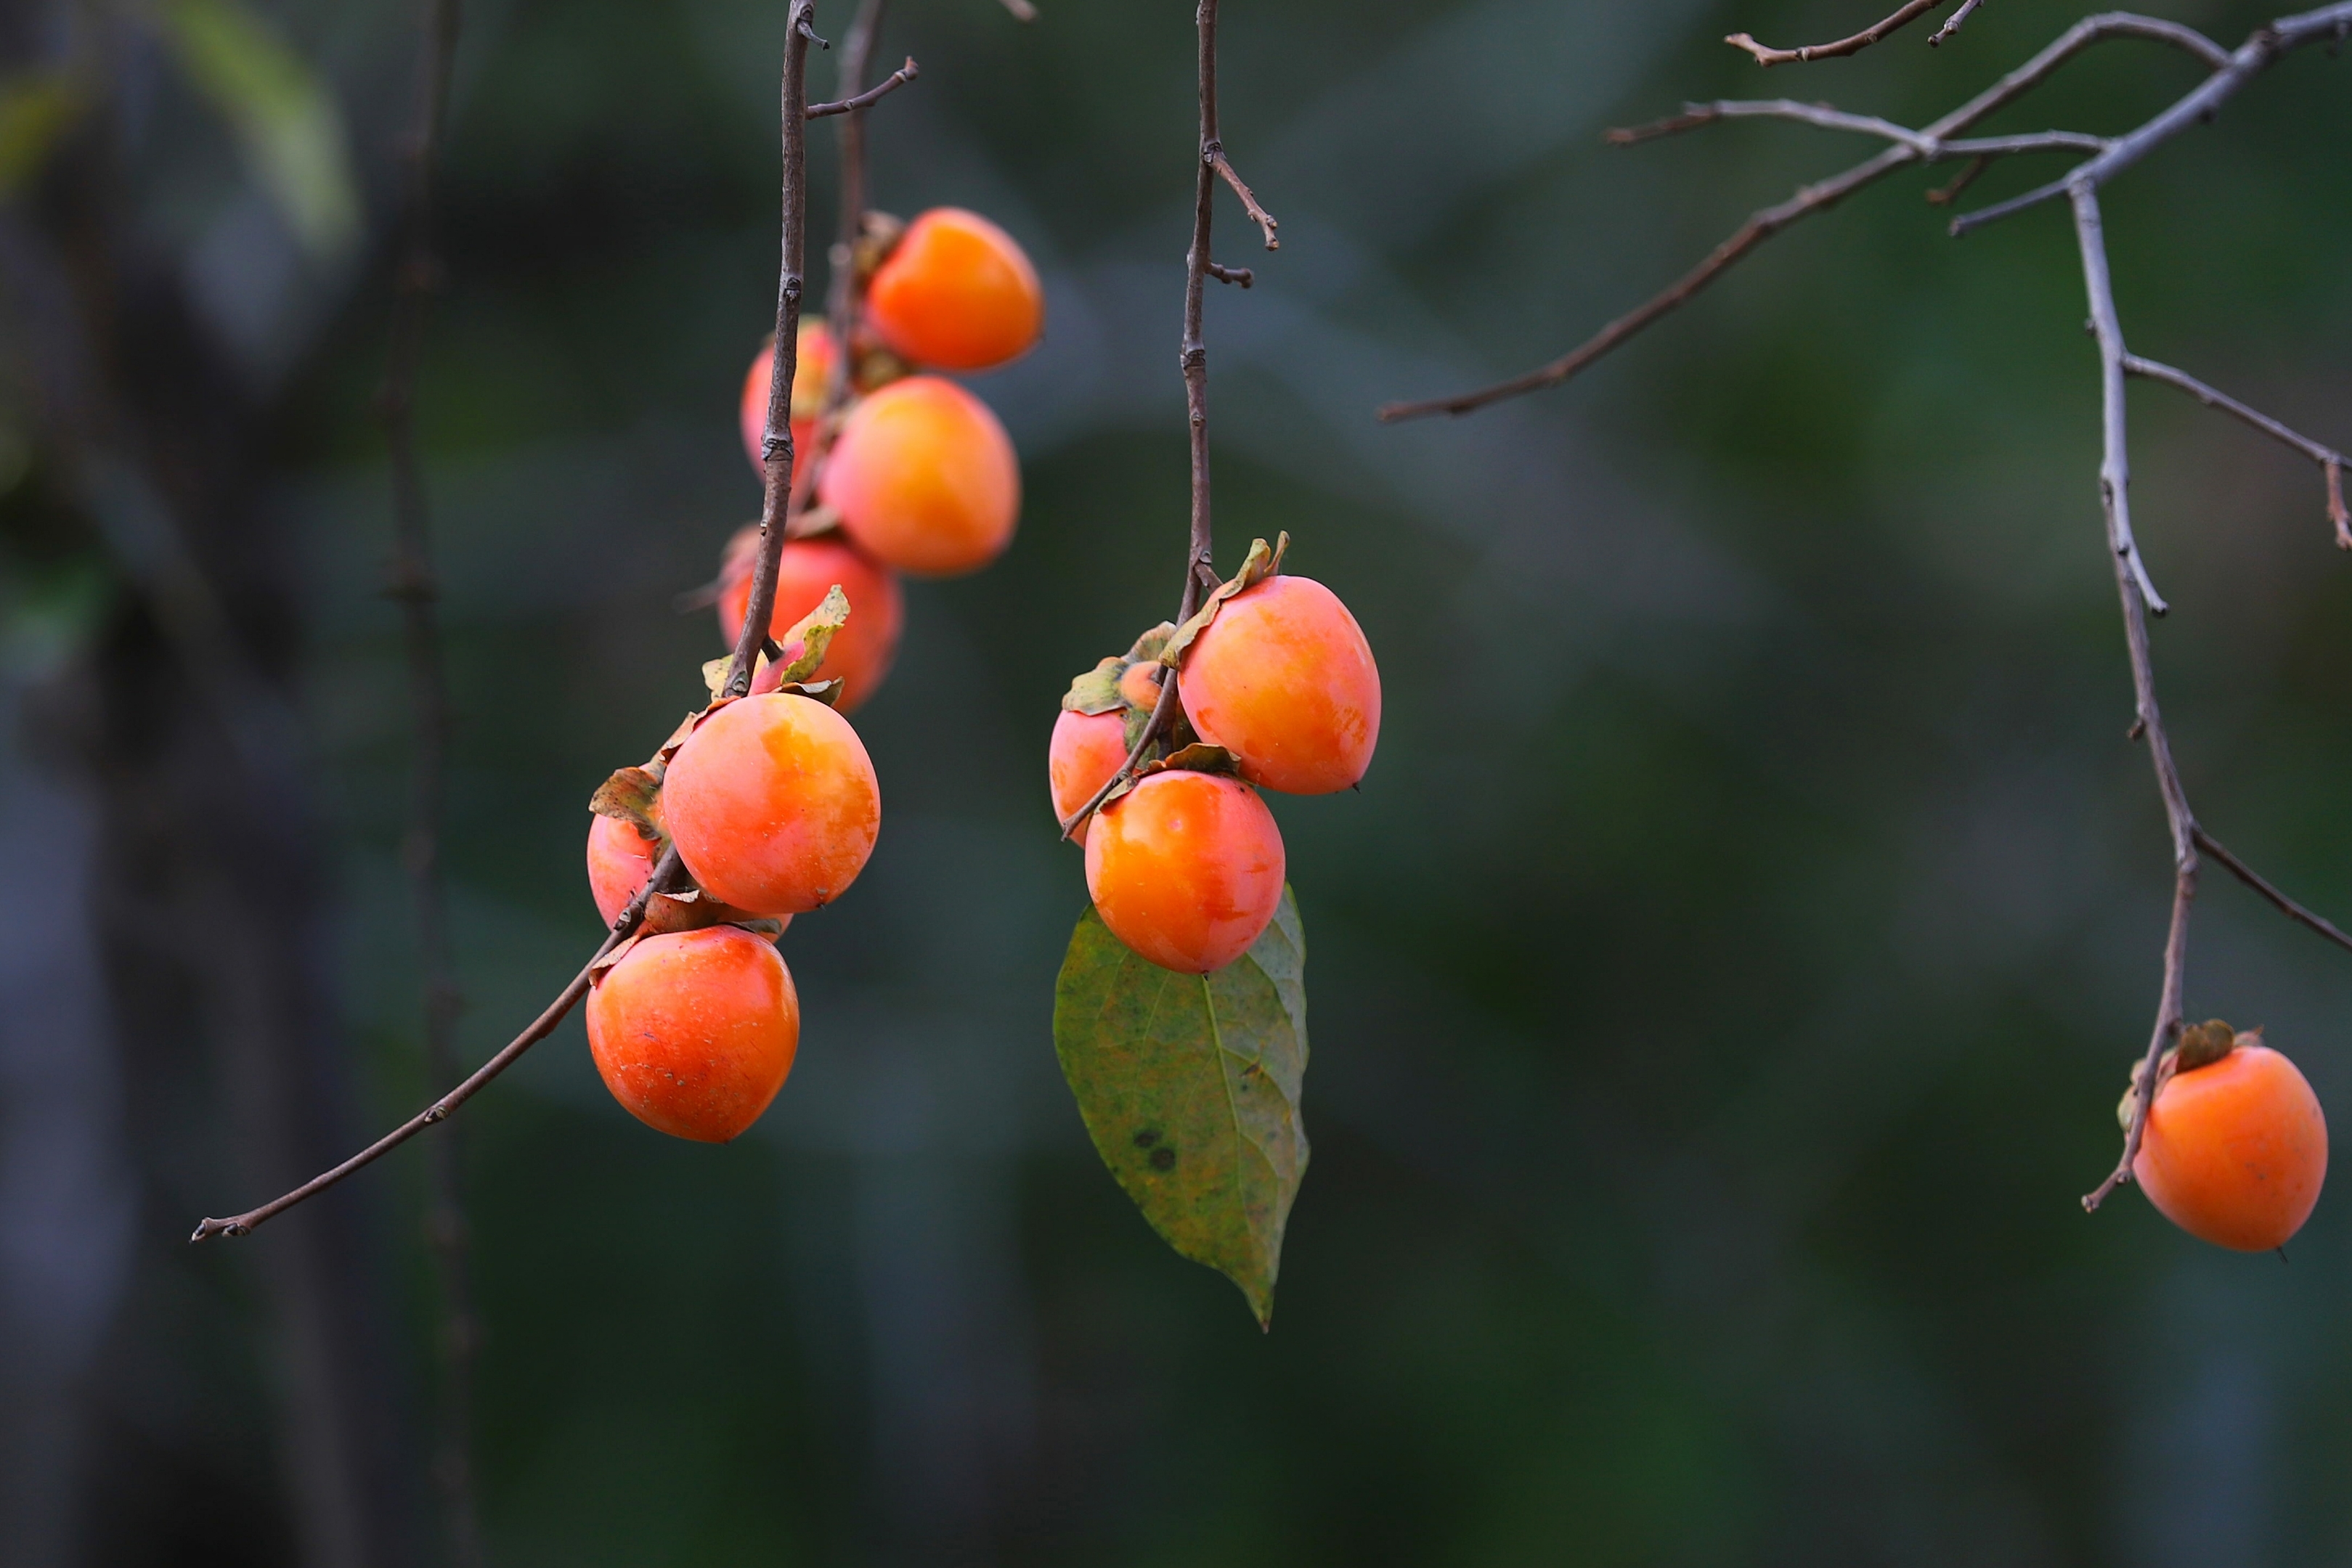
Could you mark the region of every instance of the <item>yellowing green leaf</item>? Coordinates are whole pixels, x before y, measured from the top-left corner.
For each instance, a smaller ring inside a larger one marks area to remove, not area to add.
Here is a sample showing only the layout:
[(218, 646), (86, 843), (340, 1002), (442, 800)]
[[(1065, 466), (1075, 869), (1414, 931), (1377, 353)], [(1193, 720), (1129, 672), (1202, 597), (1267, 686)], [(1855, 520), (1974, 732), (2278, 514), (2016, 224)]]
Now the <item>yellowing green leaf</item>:
[(1286, 887), (1276, 918), (1244, 957), (1206, 977), (1159, 968), (1125, 947), (1089, 907), (1074, 934), (1056, 986), (1054, 1027), (1056, 1051), (1097, 1151), (1150, 1223), (1180, 1254), (1223, 1272), (1240, 1287), (1261, 1326), (1269, 1324), (1285, 1227), (1310, 1155), (1298, 1109), (1307, 1053), (1303, 979), (1304, 938), (1295, 899)]
[(160, 11), (166, 36), (188, 78), (234, 127), (259, 176), (305, 247), (319, 255), (335, 255), (356, 240), (361, 224), (361, 204), (344, 126), (333, 96), (295, 51), (241, 0), (166, 0)]

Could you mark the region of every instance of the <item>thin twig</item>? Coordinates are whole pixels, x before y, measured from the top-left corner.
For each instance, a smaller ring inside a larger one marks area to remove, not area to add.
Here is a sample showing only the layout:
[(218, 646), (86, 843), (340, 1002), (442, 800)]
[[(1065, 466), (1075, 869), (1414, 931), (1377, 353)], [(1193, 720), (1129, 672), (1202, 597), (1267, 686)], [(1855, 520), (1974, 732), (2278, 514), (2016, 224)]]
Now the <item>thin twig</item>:
[[(772, 618), (795, 457), (791, 424), (791, 394), (797, 370), (798, 329), (804, 282), (806, 213), (805, 67), (808, 43), (819, 40), (813, 28), (814, 0), (793, 0), (787, 26), (781, 110), (782, 218), (781, 259), (769, 397), (762, 443), (764, 488), (760, 538), (752, 570), (751, 593), (719, 695), (740, 696), (748, 694)], [(846, 343), (836, 349), (845, 360)]]
[[(1924, 160), (1915, 146), (1899, 143), (1828, 180), (1801, 188), (1789, 202), (1761, 210), (1687, 274), (1639, 308), (1615, 319), (1570, 352), (1534, 370), (1467, 393), (1431, 400), (1390, 402), (1377, 412), (1382, 422), (1394, 422), (1441, 413), (1459, 415), (1511, 397), (1559, 384), (1571, 378), (1644, 328), (1685, 303), (1763, 241), (1799, 220), (1826, 209), (1895, 170)], [(2082, 19), (2034, 57), (1917, 134), (1938, 146), (2035, 89), (2076, 54), (2101, 42), (2128, 38), (2161, 43), (2191, 54), (2209, 65), (2225, 64), (2231, 57), (2210, 38), (2180, 24), (2124, 13), (2106, 13)], [(1665, 134), (1720, 118), (1698, 110), (1646, 130), (1648, 134)], [(1622, 141), (1646, 140), (1646, 134), (1612, 135)]]
[(548, 1036), (588, 991), (596, 963), (637, 930), (646, 903), (656, 892), (673, 891), (683, 869), (674, 846), (665, 853), (646, 884), (616, 920), (590, 960), (533, 1022), (484, 1065), (414, 1117), (356, 1155), (269, 1203), (229, 1218), (205, 1218), (190, 1239), (195, 1243), (219, 1236), (243, 1237), (278, 1214), (334, 1186), (429, 1127), (445, 1120), (540, 1040)]
[[(808, 44), (821, 41), (813, 29), (814, 0), (793, 0), (787, 21), (782, 89), (782, 216), (776, 347), (763, 450), (766, 484), (761, 546), (753, 573), (751, 599), (720, 693), (736, 697), (748, 691), (758, 653), (767, 646), (793, 458), (789, 415), (804, 252), (805, 208), (805, 70)], [(268, 1204), (226, 1219), (205, 1218), (190, 1240), (247, 1234), (269, 1218), (331, 1186), (451, 1114), (555, 1028), (587, 992), (598, 962), (639, 929), (646, 902), (656, 894), (678, 892), (691, 883), (674, 845), (666, 851), (645, 883), (614, 923), (591, 960), (532, 1024), (480, 1068), (415, 1117), (356, 1155)]]
[(1764, 67), (1851, 56), (1875, 44), (1927, 13), (1947, 4), (1948, 0), (1910, 0), (1897, 11), (1863, 31), (1828, 44), (1778, 49), (1759, 44), (1745, 31), (1727, 36), (1724, 41), (1748, 53)]
[(2352, 938), (2330, 922), (2295, 902), (2209, 835), (2200, 826), (2195, 830), (2195, 843), (2287, 917), (2351, 952)]
[(1263, 208), (1249, 187), (1240, 177), (1218, 141), (1212, 139), (1202, 153), (1204, 163), (1221, 176), (1242, 202), (1250, 217), (1261, 229), (1265, 249), (1271, 251), (1278, 249), (1277, 221)]
[(803, 110), (804, 118), (812, 120), (853, 112), (866, 109), (918, 77), (919, 70), (917, 61), (909, 55), (902, 67), (876, 87), (845, 99), (812, 105)]
[(1254, 280), (1254, 272), (1249, 267), (1231, 267), (1211, 261), (1206, 267), (1208, 274), (1222, 282), (1246, 289), (1252, 287)]
[(1969, 18), (1982, 4), (1982, 0), (1963, 0), (1963, 5), (1927, 40), (1931, 47), (1938, 47), (1959, 31)]
[[(1211, 503), (1211, 476), (1207, 426), (1207, 356), (1203, 334), (1205, 280), (1224, 272), (1212, 258), (1214, 181), (1221, 176), (1233, 185), (1266, 233), (1268, 249), (1274, 248), (1273, 220), (1265, 216), (1223, 159), (1220, 144), (1215, 42), (1218, 0), (1199, 0), (1197, 14), (1200, 161), (1197, 172), (1192, 237), (1188, 254), (1180, 365), (1186, 392), (1191, 455), (1191, 515), (1182, 587), (1175, 623), (1181, 626), (1198, 609), (1204, 592), (1215, 588)], [(1181, 707), (1179, 670), (1165, 670), (1156, 705), (1118, 770), (1060, 824), (1065, 840), (1135, 773), (1150, 746), (1172, 725)]]
[[(450, 704), (440, 638), (429, 505), (417, 445), (415, 412), (417, 375), (430, 295), (442, 272), (433, 245), (435, 183), (456, 45), (461, 23), (460, 0), (427, 0), (424, 7), (415, 130), (409, 147), (382, 411), (388, 442), (394, 517), (394, 595), (401, 612), (414, 724), (410, 821), (405, 845), (422, 991), (425, 1080), (435, 1092), (446, 1092), (462, 1076), (454, 1036), (463, 1000), (456, 977), (442, 862), (446, 763), (451, 732)], [(485, 1560), (474, 1493), (471, 1435), (472, 1364), (479, 1337), (471, 1299), (459, 1146), (445, 1138), (427, 1154), (425, 1232), (440, 1306), (439, 1449), (433, 1469), (443, 1497), (451, 1560), (460, 1568), (474, 1568)]]
[(2227, 413), (2314, 461), (2322, 470), (2326, 491), (2326, 509), (2339, 548), (2352, 549), (2352, 516), (2347, 516), (2341, 483), (2342, 470), (2352, 462), (2344, 454), (2300, 434), (2236, 399), (2173, 367), (2127, 353), (2121, 361), (2126, 373), (2164, 382), (2185, 392), (2207, 406)]
[[(2136, 541), (2129, 507), (2129, 473), (2124, 361), (2127, 353), (2115, 304), (2105, 244), (2102, 217), (2095, 190), (2084, 183), (2072, 193), (2093, 328), (2101, 355), (2104, 444), (2099, 477), (2111, 550), (2124, 566), (2149, 611), (2161, 617), (2169, 608), (2150, 581)], [(2161, 732), (2144, 703), (2139, 715), (2161, 747)], [(2185, 830), (2176, 834), (2187, 845)]]
[(1977, 157), (1961, 172), (1946, 185), (1925, 192), (1926, 200), (1931, 205), (1949, 205), (1991, 165), (1990, 158)]
[(2125, 622), (2137, 721), (2146, 740), (2164, 807), (2173, 850), (2175, 887), (2158, 1016), (2136, 1080), (2138, 1089), (2120, 1159), (2106, 1181), (2082, 1200), (2086, 1210), (2095, 1210), (2115, 1186), (2130, 1178), (2157, 1088), (2159, 1060), (2181, 1025), (2188, 924), (2198, 877), (2198, 828), (2172, 754), (2156, 692), (2147, 631), (2147, 612), (2164, 610), (2148, 583), (2132, 539), (2128, 508), (2129, 469), (2123, 361), (2128, 353), (2116, 308), (2096, 190), (2085, 182), (2071, 193), (2085, 287), (2102, 367), (2103, 445), (2099, 486)]

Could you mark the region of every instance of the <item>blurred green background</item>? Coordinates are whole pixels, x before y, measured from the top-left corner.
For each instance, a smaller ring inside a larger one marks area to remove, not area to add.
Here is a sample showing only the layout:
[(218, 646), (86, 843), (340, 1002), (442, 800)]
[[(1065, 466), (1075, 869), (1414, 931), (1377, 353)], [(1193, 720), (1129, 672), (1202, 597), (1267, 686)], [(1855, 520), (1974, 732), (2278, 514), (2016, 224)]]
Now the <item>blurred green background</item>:
[[(604, 1093), (575, 1019), (460, 1117), (481, 1322), (475, 1454), (490, 1562), (524, 1564), (2311, 1564), (2352, 1557), (2352, 1210), (2327, 1197), (2284, 1265), (2192, 1243), (2127, 1191), (2094, 1220), (2075, 1205), (2115, 1157), (2114, 1103), (2153, 1015), (2170, 866), (2130, 694), (2097, 507), (2096, 383), (2071, 232), (2053, 206), (1954, 244), (1909, 174), (1778, 238), (1698, 302), (1572, 385), (1462, 421), (1381, 428), (1375, 402), (1465, 388), (1555, 354), (1678, 273), (1752, 210), (1872, 151), (1811, 128), (1748, 123), (1621, 152), (1599, 133), (1702, 98), (1781, 93), (1921, 122), (2026, 57), (2081, 7), (2000, 0), (1938, 51), (1916, 29), (1857, 58), (1763, 74), (1717, 39), (1815, 40), (1873, 19), (1865, 0), (1228, 0), (1223, 42), (1225, 143), (1283, 226), (1270, 256), (1221, 196), (1219, 256), (1259, 279), (1208, 301), (1219, 560), (1286, 528), (1295, 566), (1348, 599), (1383, 662), (1386, 733), (1361, 794), (1276, 801), (1309, 939), (1313, 1166), (1295, 1211), (1270, 1337), (1225, 1281), (1167, 1251), (1098, 1166), (1053, 1061), (1051, 983), (1085, 887), (1045, 802), (1044, 743), (1066, 679), (1173, 608), (1187, 499), (1178, 333), (1193, 152), (1192, 10), (1180, 0), (1050, 0), (1025, 28), (989, 0), (897, 0), (877, 55), (923, 74), (869, 120), (878, 206), (971, 205), (1013, 231), (1047, 279), (1045, 344), (977, 386), (1021, 446), (1027, 500), (1011, 553), (981, 576), (913, 584), (897, 673), (859, 717), (887, 803), (878, 852), (854, 894), (787, 936), (806, 1021), (795, 1073), (755, 1134), (722, 1149), (661, 1139)], [(191, 1252), (183, 1238), (404, 1117), (425, 1096), (403, 849), (410, 740), (377, 392), (417, 15), (392, 0), (255, 0), (307, 71), (225, 118), (184, 41), (218, 6), (26, 0), (0, 23), (0, 593), (10, 843), (0, 884), (0, 1557), (26, 1566), (443, 1562), (430, 1465), (436, 1329), (414, 1149), (253, 1239)], [(714, 618), (675, 609), (758, 504), (734, 398), (773, 308), (780, 5), (735, 0), (468, 0), (420, 402), (457, 707), (449, 841), (470, 1062), (504, 1042), (598, 939), (580, 859), (589, 791), (698, 705)], [(2217, 836), (2320, 910), (2351, 915), (2352, 565), (2332, 549), (2312, 468), (2163, 388), (2134, 389), (2137, 497), (2151, 572), (2173, 602), (2155, 658), (2192, 800)], [(2352, 67), (2308, 50), (2112, 187), (2106, 212), (2132, 342), (2339, 444), (2352, 437)], [(2189, 1009), (2264, 1026), (2336, 1112), (2352, 1104), (2352, 964), (2211, 870), (2193, 929)], [(1992, 127), (2123, 129), (2195, 81), (2184, 57), (2116, 43)], [(2232, 45), (2270, 12), (2237, 0), (2153, 0)], [(817, 127), (816, 230), (830, 234), (832, 128)], [(1989, 202), (2055, 171), (2016, 166), (1975, 188)]]

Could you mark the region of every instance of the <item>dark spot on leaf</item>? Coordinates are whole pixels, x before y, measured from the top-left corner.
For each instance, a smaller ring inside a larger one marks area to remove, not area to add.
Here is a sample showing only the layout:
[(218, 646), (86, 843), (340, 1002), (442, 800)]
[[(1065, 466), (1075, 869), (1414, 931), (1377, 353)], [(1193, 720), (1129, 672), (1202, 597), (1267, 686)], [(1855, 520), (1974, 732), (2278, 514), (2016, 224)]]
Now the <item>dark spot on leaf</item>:
[(1176, 1151), (1171, 1146), (1162, 1146), (1153, 1151), (1148, 1160), (1153, 1168), (1162, 1171), (1171, 1170), (1176, 1162)]
[(1160, 1134), (1155, 1129), (1146, 1129), (1136, 1134), (1133, 1140), (1136, 1146), (1144, 1149), (1150, 1149), (1158, 1141)]

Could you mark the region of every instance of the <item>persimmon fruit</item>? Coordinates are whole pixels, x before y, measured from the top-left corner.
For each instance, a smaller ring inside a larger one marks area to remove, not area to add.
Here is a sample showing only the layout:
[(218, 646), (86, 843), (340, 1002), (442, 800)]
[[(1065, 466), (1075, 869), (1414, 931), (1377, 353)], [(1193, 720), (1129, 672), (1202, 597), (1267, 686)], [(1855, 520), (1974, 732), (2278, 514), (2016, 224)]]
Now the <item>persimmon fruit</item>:
[[(820, 604), (831, 586), (841, 585), (852, 610), (812, 680), (843, 679), (844, 686), (838, 706), (843, 712), (854, 710), (871, 695), (889, 672), (903, 623), (903, 594), (895, 573), (877, 564), (837, 536), (787, 539), (779, 557), (775, 609), (770, 622), (770, 636), (778, 640)], [(749, 606), (759, 534), (757, 525), (741, 529), (730, 542), (720, 572), (718, 613), (723, 638), (732, 647)]]
[(869, 281), (864, 319), (885, 345), (907, 361), (943, 370), (974, 371), (1003, 363), (1028, 350), (1043, 329), (1044, 298), (1037, 274), (1020, 245), (997, 225), (967, 210), (947, 207), (929, 210), (916, 217)]
[(1344, 604), (1323, 584), (1299, 576), (1276, 574), (1232, 597), (1193, 643), (1183, 661), (1179, 695), (1187, 717), (1201, 737), (1234, 754), (1244, 778), (1266, 789), (1295, 794), (1326, 794), (1351, 787), (1364, 776), (1377, 744), (1382, 704), (1378, 669), (1362, 631)]
[(594, 982), (586, 1003), (586, 1024), (592, 1053), (601, 1077), (616, 1100), (639, 1120), (665, 1134), (707, 1143), (730, 1142), (751, 1125), (772, 1101), (793, 1066), (800, 1031), (800, 1007), (791, 974), (773, 945), (733, 925), (719, 926), (642, 938)]
[(696, 727), (669, 763), (662, 788), (663, 823), (699, 886), (721, 903), (761, 915), (794, 914), (819, 907), (841, 896), (863, 869), (877, 837), (880, 810), (877, 782), (869, 758), (855, 729), (835, 710), (808, 696), (779, 692), (740, 698), (716, 709)]
[[(795, 489), (803, 488), (799, 477), (810, 470), (817, 420), (823, 412), (836, 357), (832, 335), (822, 323), (801, 324), (796, 337), (797, 357), (790, 412), (790, 428), (795, 452)], [(755, 471), (764, 474), (764, 443), (768, 405), (772, 381), (774, 338), (772, 333), (745, 375), (739, 412), (740, 432), (747, 454)]]
[(606, 925), (614, 922), (649, 879), (661, 852), (656, 841), (645, 836), (633, 822), (596, 813), (592, 818), (586, 846), (586, 861), (592, 895)]
[(1284, 847), (1273, 815), (1256, 791), (1239, 779), (1197, 771), (1171, 769), (1149, 776), (1095, 814), (1086, 845), (1086, 878), (1096, 909), (1110, 930), (1136, 954), (1167, 969), (1203, 974), (1221, 968), (1244, 953), (1270, 922), (1281, 901), (1286, 872)]
[(2133, 1176), (2160, 1213), (2191, 1236), (2221, 1247), (2248, 1252), (2282, 1247), (2304, 1225), (2319, 1196), (2326, 1166), (2326, 1129), (2319, 1103), (2302, 1073), (2287, 1058), (2251, 1035), (2242, 1035), (2217, 1061), (2176, 1071), (2157, 1092), (2133, 1166)]
[[(1057, 823), (1088, 801), (1120, 768), (1128, 752), (1123, 714), (1118, 710), (1093, 716), (1065, 708), (1057, 716), (1048, 747), (1049, 784)], [(1092, 819), (1078, 824), (1072, 836), (1081, 847), (1086, 843)]]
[(871, 559), (901, 570), (932, 577), (969, 572), (992, 560), (1010, 543), (1020, 507), (1020, 475), (1013, 446), (999, 421), (981, 400), (952, 382), (919, 374), (893, 382), (859, 402), (845, 420), (817, 481), (818, 499), (839, 515), (844, 531)]

